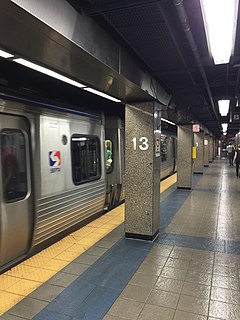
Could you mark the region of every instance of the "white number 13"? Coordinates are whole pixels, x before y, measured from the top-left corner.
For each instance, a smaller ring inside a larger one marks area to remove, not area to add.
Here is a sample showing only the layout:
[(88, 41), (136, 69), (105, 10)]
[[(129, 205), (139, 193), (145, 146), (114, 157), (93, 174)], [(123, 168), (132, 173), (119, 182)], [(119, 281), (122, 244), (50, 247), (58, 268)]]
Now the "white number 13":
[[(140, 150), (144, 151), (148, 150), (149, 147), (148, 140), (146, 137), (142, 137), (139, 139), (139, 143), (140, 143), (138, 146)], [(137, 138), (135, 137), (132, 139), (133, 143), (133, 149), (136, 150), (137, 150)]]

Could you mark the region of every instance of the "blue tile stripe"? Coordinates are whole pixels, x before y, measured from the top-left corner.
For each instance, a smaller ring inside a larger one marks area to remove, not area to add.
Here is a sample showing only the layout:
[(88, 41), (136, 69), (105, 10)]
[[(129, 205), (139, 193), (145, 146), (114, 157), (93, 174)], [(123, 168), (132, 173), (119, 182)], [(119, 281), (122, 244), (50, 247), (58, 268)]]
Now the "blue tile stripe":
[(160, 232), (162, 232), (170, 223), (181, 207), (191, 193), (191, 191), (189, 190), (175, 190), (165, 199), (161, 202), (160, 211)]
[[(191, 193), (192, 192), (191, 190), (181, 189), (173, 189), (173, 185), (171, 188), (173, 190), (165, 199), (161, 201), (160, 212), (160, 232), (164, 232), (163, 231), (170, 223), (181, 207)], [(202, 178), (204, 176), (200, 175), (193, 175), (193, 182), (192, 184), (194, 189), (194, 191), (196, 186)]]
[(110, 249), (82, 274), (58, 296), (44, 309), (33, 318), (35, 320), (49, 320), (53, 319), (64, 320), (73, 319), (96, 320), (101, 320), (114, 302), (142, 262), (152, 247), (154, 243), (130, 239), (122, 239)]
[(164, 233), (160, 235), (156, 241), (158, 243), (174, 246), (183, 247), (206, 250), (231, 254), (238, 255), (240, 254), (240, 241), (228, 240), (214, 239), (210, 238), (198, 237), (168, 233)]
[[(228, 240), (216, 239), (201, 237), (197, 237), (164, 232), (165, 228), (170, 224), (172, 220), (188, 197), (192, 191), (188, 190), (175, 190), (165, 199), (161, 202), (160, 227), (160, 234), (155, 241), (157, 243), (174, 246), (183, 247), (206, 250), (231, 254), (240, 255), (240, 241)], [(224, 190), (217, 188), (204, 188), (202, 189), (197, 186), (198, 182), (202, 179), (203, 175), (199, 176), (198, 175), (193, 177), (193, 184), (194, 188), (193, 191), (224, 193), (226, 192), (229, 193), (229, 190)], [(232, 195), (234, 191), (237, 193), (235, 189), (231, 191)]]

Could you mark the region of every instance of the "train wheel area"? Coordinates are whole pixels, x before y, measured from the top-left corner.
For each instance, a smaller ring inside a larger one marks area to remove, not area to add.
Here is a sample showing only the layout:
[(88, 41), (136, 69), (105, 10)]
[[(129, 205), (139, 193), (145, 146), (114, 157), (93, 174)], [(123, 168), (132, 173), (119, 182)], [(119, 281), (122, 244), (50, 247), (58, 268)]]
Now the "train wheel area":
[[(4, 313), (27, 296), (34, 296), (34, 291), (40, 287), (43, 283), (56, 281), (56, 284), (66, 286), (78, 276), (80, 271), (83, 272), (96, 260), (121, 238), (123, 234), (122, 228), (117, 231), (117, 227), (121, 225), (124, 221), (124, 203), (109, 212), (69, 235), (37, 254), (31, 257), (25, 261), (1, 275), (0, 276), (0, 315)], [(161, 182), (161, 192), (163, 192), (173, 185), (176, 181), (176, 174)], [(87, 251), (82, 263), (78, 264), (73, 262), (73, 265), (68, 267), (69, 264), (76, 259), (81, 259), (81, 255)], [(61, 279), (61, 275), (63, 275), (64, 271), (68, 272), (68, 280)], [(115, 236), (111, 236), (111, 243), (107, 236), (115, 229)], [(50, 294), (59, 294), (63, 288), (58, 287), (55, 293)], [(97, 243), (97, 248), (89, 249)]]

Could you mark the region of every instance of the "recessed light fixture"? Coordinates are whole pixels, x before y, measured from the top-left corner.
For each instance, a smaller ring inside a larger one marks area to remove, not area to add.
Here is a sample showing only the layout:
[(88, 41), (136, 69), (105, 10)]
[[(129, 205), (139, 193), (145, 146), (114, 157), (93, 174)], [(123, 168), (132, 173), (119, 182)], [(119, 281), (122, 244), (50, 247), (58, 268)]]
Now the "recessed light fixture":
[(10, 58), (14, 56), (14, 55), (2, 50), (0, 50), (0, 57), (6, 58)]
[(62, 75), (56, 72), (49, 69), (33, 63), (21, 58), (17, 58), (12, 60), (20, 64), (45, 74), (62, 81), (74, 86), (81, 88), (82, 88), (86, 87), (82, 84), (69, 78)]
[(230, 100), (218, 100), (219, 110), (219, 114), (220, 112), (221, 116), (227, 116), (228, 112), (229, 112), (229, 108)]
[(222, 126), (223, 132), (226, 132), (228, 127), (228, 124), (226, 123), (222, 123)]
[(109, 95), (94, 89), (88, 87), (84, 87), (86, 88), (82, 88), (87, 91), (95, 94), (105, 98), (111, 100), (115, 102), (120, 102), (122, 101), (118, 99)]
[(238, 0), (200, 0), (204, 21), (205, 30), (207, 38), (209, 50), (211, 52), (215, 64), (220, 64), (229, 63), (231, 55), (234, 49), (236, 32), (238, 9)]
[(161, 118), (161, 121), (163, 121), (173, 125), (177, 125), (175, 123), (168, 120), (164, 118)]

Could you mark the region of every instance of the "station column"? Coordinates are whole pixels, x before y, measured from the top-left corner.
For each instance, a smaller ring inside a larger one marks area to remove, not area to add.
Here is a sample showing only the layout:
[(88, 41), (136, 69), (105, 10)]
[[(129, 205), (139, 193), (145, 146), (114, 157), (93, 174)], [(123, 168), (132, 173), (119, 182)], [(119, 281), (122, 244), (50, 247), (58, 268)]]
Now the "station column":
[(161, 120), (161, 116), (160, 105), (154, 102), (146, 102), (132, 105), (126, 105), (125, 121), (126, 125), (125, 132), (126, 132), (125, 161), (125, 233), (126, 237), (143, 239), (152, 241), (159, 232), (160, 218), (160, 146), (161, 130), (160, 126)]
[(195, 160), (194, 161), (194, 173), (199, 174), (203, 174), (204, 164), (204, 132), (197, 132), (199, 133), (194, 133), (194, 145), (196, 146), (197, 152), (197, 156)]
[(208, 167), (209, 165), (210, 154), (209, 149), (209, 135), (205, 135), (204, 140), (204, 167)]
[(209, 161), (211, 164), (214, 158), (213, 155), (213, 138), (211, 135), (209, 138)]
[(178, 140), (177, 163), (177, 168), (178, 172), (177, 177), (177, 188), (187, 189), (191, 189), (192, 185), (193, 169), (192, 150), (193, 142), (193, 134), (192, 125), (179, 125), (178, 128)]

